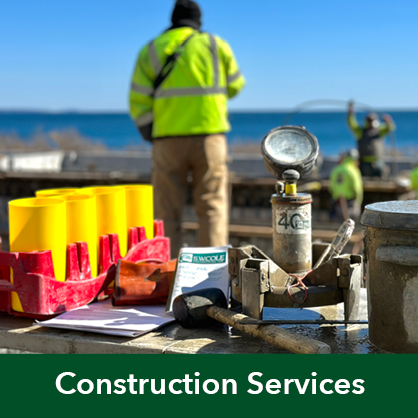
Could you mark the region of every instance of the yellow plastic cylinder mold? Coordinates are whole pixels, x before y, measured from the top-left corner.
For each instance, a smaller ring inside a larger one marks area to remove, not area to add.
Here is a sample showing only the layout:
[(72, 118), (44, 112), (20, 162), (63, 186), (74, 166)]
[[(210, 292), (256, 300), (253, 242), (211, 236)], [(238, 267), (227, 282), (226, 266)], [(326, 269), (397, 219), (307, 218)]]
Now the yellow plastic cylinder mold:
[(118, 234), (121, 254), (122, 257), (126, 255), (127, 251), (127, 236), (126, 213), (126, 201), (125, 190), (123, 187), (102, 186), (98, 187), (81, 188), (77, 190), (76, 194), (88, 194), (96, 197), (96, 215), (97, 237), (113, 233)]
[(154, 208), (153, 187), (150, 185), (127, 185), (123, 186), (125, 190), (126, 198), (126, 210), (127, 228), (143, 226), (145, 227), (147, 239), (150, 239), (154, 237)]
[(75, 193), (78, 189), (72, 188), (60, 188), (58, 189), (48, 189), (40, 190), (36, 191), (36, 197), (42, 198), (43, 197), (51, 197), (55, 196), (66, 195)]
[[(24, 199), (20, 199), (9, 202), (9, 226), (10, 248), (11, 252), (27, 252), (51, 250), (53, 262), (55, 277), (58, 281), (65, 281), (66, 275), (66, 204), (64, 200), (56, 198), (28, 198)], [(17, 293), (12, 292), (11, 297), (12, 310), (24, 312)]]
[(98, 240), (96, 220), (96, 197), (91, 195), (72, 194), (70, 195), (62, 195), (60, 198), (66, 201), (66, 243), (68, 244), (82, 241), (87, 243), (91, 268), (92, 276), (97, 277), (98, 263), (97, 251), (98, 245)]

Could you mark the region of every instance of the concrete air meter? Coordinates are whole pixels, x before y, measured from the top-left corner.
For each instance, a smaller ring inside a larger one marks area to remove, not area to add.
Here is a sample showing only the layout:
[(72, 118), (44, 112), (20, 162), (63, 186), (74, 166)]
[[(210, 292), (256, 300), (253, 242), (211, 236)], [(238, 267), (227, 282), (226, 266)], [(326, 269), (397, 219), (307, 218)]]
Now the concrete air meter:
[(270, 131), (262, 141), (261, 148), (267, 170), (277, 178), (282, 180), (277, 183), (276, 191), (271, 200), (273, 212), (273, 261), (289, 273), (304, 273), (312, 268), (311, 228), (311, 206), (312, 198), (310, 194), (297, 194), (297, 182), (299, 178), (308, 174), (312, 171), (319, 152), (318, 140), (303, 127), (289, 126), (283, 126)]
[(229, 249), (229, 270), (233, 299), (242, 305), (243, 313), (257, 320), (262, 320), (264, 307), (293, 308), (325, 306), (344, 302), (346, 323), (358, 320), (360, 288), (363, 275), (362, 270), (362, 257), (358, 255), (339, 255), (353, 232), (354, 222), (349, 219), (344, 222), (338, 231), (332, 243), (312, 243), (311, 218), (312, 195), (297, 192), (297, 183), (300, 178), (309, 175), (314, 167), (319, 151), (317, 138), (301, 126), (283, 126), (272, 130), (262, 140), (261, 149), (267, 170), (278, 179), (275, 193), (271, 196), (273, 227), (273, 260), (255, 246), (249, 246)]

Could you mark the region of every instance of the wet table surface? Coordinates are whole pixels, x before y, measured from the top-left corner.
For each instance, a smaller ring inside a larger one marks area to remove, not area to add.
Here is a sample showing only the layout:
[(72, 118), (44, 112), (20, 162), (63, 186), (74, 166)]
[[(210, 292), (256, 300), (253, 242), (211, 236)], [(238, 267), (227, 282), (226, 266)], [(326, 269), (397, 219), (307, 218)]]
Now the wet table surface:
[[(188, 330), (182, 328), (174, 322), (166, 325), (153, 332), (134, 338), (119, 337), (83, 332), (47, 328), (35, 325), (33, 319), (13, 317), (5, 314), (0, 314), (0, 348), (40, 353), (121, 354), (188, 354), (240, 354), (285, 353), (287, 352), (229, 327), (220, 324), (209, 328)], [(368, 354), (383, 353), (369, 341), (367, 325), (354, 325), (347, 328), (343, 326), (294, 325), (286, 327), (287, 329), (324, 342), (331, 346), (332, 353)], [(319, 319), (323, 317), (330, 319), (339, 319), (341, 315), (341, 305), (312, 310), (264, 308), (264, 319)]]

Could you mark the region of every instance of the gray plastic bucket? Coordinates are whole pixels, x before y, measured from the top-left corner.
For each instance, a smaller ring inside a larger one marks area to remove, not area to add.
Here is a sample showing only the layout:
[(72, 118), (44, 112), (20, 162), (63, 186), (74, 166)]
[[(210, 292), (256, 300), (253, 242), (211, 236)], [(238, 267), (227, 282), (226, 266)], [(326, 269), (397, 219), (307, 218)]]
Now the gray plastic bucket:
[(418, 201), (413, 201), (397, 201), (383, 202), (367, 205), (361, 219), (361, 223), (364, 227), (365, 261), (367, 276), (369, 328), (369, 336), (371, 343), (384, 350), (396, 353), (418, 353)]

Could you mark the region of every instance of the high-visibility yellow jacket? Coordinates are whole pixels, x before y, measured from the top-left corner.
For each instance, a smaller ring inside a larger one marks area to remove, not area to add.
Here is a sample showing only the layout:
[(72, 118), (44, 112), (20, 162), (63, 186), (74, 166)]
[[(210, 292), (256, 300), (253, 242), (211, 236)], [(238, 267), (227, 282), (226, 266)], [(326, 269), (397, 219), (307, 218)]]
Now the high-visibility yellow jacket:
[(418, 166), (412, 170), (410, 175), (411, 183), (411, 187), (416, 190), (417, 194), (417, 200), (418, 198)]
[(329, 187), (332, 197), (336, 202), (341, 196), (347, 200), (355, 199), (359, 205), (363, 200), (363, 183), (361, 173), (353, 159), (346, 157), (341, 163), (332, 169), (330, 176), (330, 183)]
[(360, 161), (365, 162), (373, 162), (383, 160), (384, 156), (384, 147), (383, 140), (386, 135), (396, 130), (396, 127), (393, 121), (389, 124), (385, 123), (380, 124), (379, 128), (370, 130), (366, 129), (366, 126), (362, 127), (361, 128), (354, 113), (348, 113), (348, 124), (355, 136), (358, 142), (358, 148), (360, 156)]
[[(182, 136), (221, 133), (229, 131), (230, 127), (227, 117), (227, 99), (233, 97), (243, 88), (245, 81), (239, 70), (232, 51), (227, 42), (212, 34), (198, 32), (188, 26), (167, 31), (144, 47), (140, 52), (133, 75), (129, 99), (131, 117), (139, 128), (153, 121), (153, 137)], [(193, 37), (188, 40), (169, 75), (154, 92), (154, 82), (166, 60), (193, 32)]]

